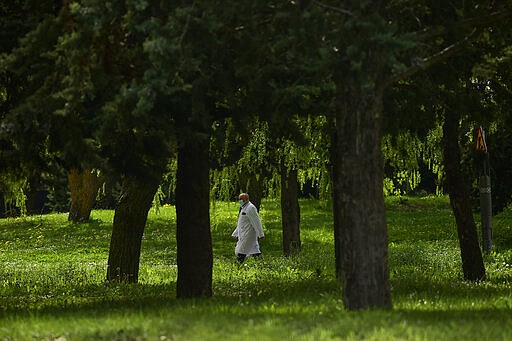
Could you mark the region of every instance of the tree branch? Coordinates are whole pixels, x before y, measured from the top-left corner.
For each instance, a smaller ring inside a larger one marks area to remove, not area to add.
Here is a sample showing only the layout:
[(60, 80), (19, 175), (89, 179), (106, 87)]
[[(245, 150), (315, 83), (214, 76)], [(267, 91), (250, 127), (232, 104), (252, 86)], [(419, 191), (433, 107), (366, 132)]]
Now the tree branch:
[(353, 17), (354, 17), (354, 14), (348, 10), (341, 8), (328, 5), (327, 5), (315, 0), (314, 3), (320, 7), (326, 10), (328, 10), (343, 14)]
[[(386, 81), (384, 86), (386, 87), (399, 80), (407, 78), (422, 70), (423, 70), (434, 64), (444, 60), (455, 53), (461, 50), (466, 44), (468, 42), (476, 37), (478, 32), (485, 28), (508, 19), (512, 16), (512, 9), (508, 8), (500, 11), (496, 11), (485, 16), (469, 18), (462, 20), (455, 24), (455, 27), (464, 28), (472, 28), (471, 33), (461, 40), (428, 57), (415, 60), (412, 65), (405, 70), (392, 75)], [(420, 31), (415, 34), (423, 40), (440, 36), (446, 33), (446, 27), (433, 27), (433, 28)]]
[[(496, 11), (485, 16), (475, 17), (464, 19), (454, 23), (453, 27), (464, 28), (462, 27), (471, 28), (479, 28), (479, 29), (493, 25), (512, 17), (512, 9), (504, 9), (506, 10)], [(440, 36), (446, 33), (446, 26), (436, 26), (428, 27), (418, 31), (412, 32), (411, 33), (412, 36), (423, 40), (430, 39)]]
[(503, 10), (494, 12), (488, 15), (479, 17), (469, 18), (460, 22), (461, 25), (471, 27), (478, 28), (482, 28), (487, 27), (491, 25), (494, 25), (507, 19), (510, 19), (512, 15), (512, 8), (508, 8)]
[(389, 86), (395, 82), (399, 80), (407, 78), (422, 70), (423, 70), (437, 63), (446, 59), (450, 56), (459, 51), (466, 45), (466, 43), (476, 37), (478, 31), (475, 26), (470, 34), (463, 39), (452, 44), (446, 47), (440, 51), (428, 57), (423, 58), (419, 58), (413, 61), (413, 65), (401, 72), (394, 74), (386, 80), (385, 87)]
[(190, 14), (188, 14), (186, 20), (183, 31), (179, 38), (178, 44), (181, 50), (182, 47), (182, 43), (187, 32), (189, 27), (190, 19), (191, 18)]

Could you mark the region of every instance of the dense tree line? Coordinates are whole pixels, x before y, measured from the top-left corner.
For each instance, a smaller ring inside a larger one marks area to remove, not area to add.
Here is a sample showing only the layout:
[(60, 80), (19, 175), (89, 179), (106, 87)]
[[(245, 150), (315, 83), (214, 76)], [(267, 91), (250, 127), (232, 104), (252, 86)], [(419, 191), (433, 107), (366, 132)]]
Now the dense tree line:
[[(463, 153), (458, 145), (466, 124), (481, 122), (507, 133), (510, 47), (507, 41), (512, 5), (511, 1), (445, 2), (363, 1), (240, 1), (228, 4), (218, 1), (132, 1), (108, 2), (95, 0), (31, 2), (31, 1), (0, 2), (3, 31), (0, 87), (2, 179), (2, 194), (17, 193), (23, 202), (23, 192), (44, 182), (44, 176), (67, 175), (71, 192), (70, 221), (87, 220), (95, 194), (102, 183), (119, 183), (106, 278), (113, 282), (137, 282), (141, 242), (148, 213), (160, 184), (171, 166), (177, 215), (177, 297), (212, 296), (212, 246), (210, 232), (209, 203), (212, 185), (234, 178), (233, 183), (219, 185), (225, 193), (247, 190), (259, 207), (266, 183), (279, 183), (283, 214), (283, 250), (288, 255), (300, 250), (299, 184), (311, 183), (332, 195), (336, 262), (336, 273), (341, 280), (344, 306), (348, 309), (391, 308), (387, 260), (387, 233), (383, 192), (386, 169), (412, 170), (410, 174), (418, 174), (419, 162), (397, 163), (399, 156), (382, 153), (395, 150), (397, 143), (390, 142), (384, 149), (382, 141), (422, 141), (422, 161), (431, 173), (446, 174), (446, 185), (457, 220), (465, 279), (482, 279), (485, 275), (469, 199), (470, 191), (462, 173)], [(436, 150), (427, 138), (441, 127), (443, 133)], [(413, 151), (407, 160), (420, 158)], [(420, 183), (412, 179), (411, 190)], [(502, 194), (505, 203), (511, 195)]]

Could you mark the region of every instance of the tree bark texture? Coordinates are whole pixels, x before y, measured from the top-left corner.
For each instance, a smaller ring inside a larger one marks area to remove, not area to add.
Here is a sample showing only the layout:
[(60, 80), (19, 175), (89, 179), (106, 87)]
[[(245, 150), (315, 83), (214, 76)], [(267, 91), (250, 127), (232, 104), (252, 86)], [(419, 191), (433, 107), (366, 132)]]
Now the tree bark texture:
[(70, 191), (70, 196), (71, 202), (68, 217), (68, 221), (79, 222), (86, 221), (90, 218), (90, 214), (95, 202), (100, 183), (97, 173), (90, 169), (80, 170), (77, 168), (72, 168), (68, 173), (68, 180)]
[(333, 145), (333, 199), (335, 239), (336, 257), (341, 257), (336, 262), (338, 275), (341, 279), (344, 306), (349, 310), (376, 308), (390, 309), (391, 305), (388, 265), (388, 243), (383, 192), (383, 158), (381, 152), (381, 135), (382, 95), (373, 91), (361, 93), (365, 90), (351, 89), (337, 98), (335, 129)]
[(298, 197), (299, 188), (296, 169), (288, 169), (282, 164), (281, 171), (281, 211), (282, 219), (283, 241), (283, 251), (285, 256), (289, 256), (297, 253), (301, 250), (300, 227), (300, 207)]
[(212, 275), (213, 261), (209, 211), (209, 164), (208, 141), (203, 142), (191, 139), (186, 139), (185, 144), (178, 149), (178, 163), (176, 189), (177, 239), (177, 263), (178, 267), (177, 290), (177, 298), (211, 297), (212, 293)]
[(142, 238), (147, 219), (148, 212), (152, 205), (152, 202), (158, 186), (158, 181), (154, 179), (143, 179), (132, 176), (128, 176), (124, 179), (121, 191), (115, 210), (108, 262), (107, 277), (107, 282), (132, 283), (137, 283), (138, 277)]
[(481, 250), (479, 246), (477, 229), (472, 210), (469, 187), (460, 168), (460, 163), (461, 157), (459, 145), (459, 130), (458, 117), (455, 115), (445, 115), (445, 120), (443, 126), (443, 154), (446, 179), (450, 201), (456, 221), (458, 236), (460, 247), (464, 279), (474, 281), (485, 279), (485, 268)]

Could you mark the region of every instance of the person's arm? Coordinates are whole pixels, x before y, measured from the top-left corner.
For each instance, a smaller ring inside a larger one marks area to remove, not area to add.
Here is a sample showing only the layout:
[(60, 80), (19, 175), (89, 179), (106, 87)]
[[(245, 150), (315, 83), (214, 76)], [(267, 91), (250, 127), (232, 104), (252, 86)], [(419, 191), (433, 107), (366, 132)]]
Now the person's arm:
[(258, 239), (262, 239), (265, 237), (260, 218), (255, 207), (252, 207), (252, 209), (248, 209), (247, 212), (248, 217), (252, 227), (253, 227), (256, 232)]
[(238, 239), (239, 233), (238, 226), (232, 233), (231, 237), (234, 239)]

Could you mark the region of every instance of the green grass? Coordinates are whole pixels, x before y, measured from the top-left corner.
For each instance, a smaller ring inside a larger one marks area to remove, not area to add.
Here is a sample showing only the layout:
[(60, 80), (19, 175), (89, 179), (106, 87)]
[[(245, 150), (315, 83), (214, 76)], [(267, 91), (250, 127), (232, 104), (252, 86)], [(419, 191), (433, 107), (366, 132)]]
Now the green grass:
[(332, 223), (332, 215), (327, 204), (312, 200), (301, 201), (303, 251), (297, 257), (285, 258), (281, 255), (281, 240), (279, 202), (270, 200), (264, 201), (261, 214), (267, 237), (262, 244), (263, 258), (259, 260), (250, 259), (241, 266), (234, 262), (234, 246), (230, 236), (236, 222), (238, 210), (235, 203), (215, 203), (210, 210), (214, 252), (213, 297), (209, 299), (179, 300), (175, 298), (176, 269), (175, 216), (174, 207), (163, 207), (158, 214), (151, 210), (143, 241), (139, 277), (141, 283), (133, 285), (104, 285), (113, 211), (93, 211), (91, 221), (84, 224), (68, 223), (66, 214), (59, 214), (0, 220), (0, 340), (330, 340), (512, 340), (512, 210), (506, 211), (493, 219), (495, 251), (485, 257), (488, 279), (480, 283), (462, 282), (461, 264), (455, 225), (447, 198), (388, 198), (386, 202), (390, 245), (390, 269), (393, 310), (348, 312), (342, 307), (340, 283), (335, 280)]

